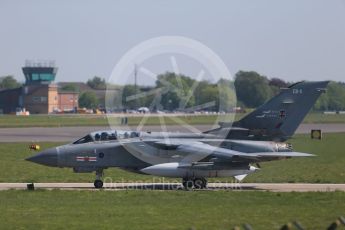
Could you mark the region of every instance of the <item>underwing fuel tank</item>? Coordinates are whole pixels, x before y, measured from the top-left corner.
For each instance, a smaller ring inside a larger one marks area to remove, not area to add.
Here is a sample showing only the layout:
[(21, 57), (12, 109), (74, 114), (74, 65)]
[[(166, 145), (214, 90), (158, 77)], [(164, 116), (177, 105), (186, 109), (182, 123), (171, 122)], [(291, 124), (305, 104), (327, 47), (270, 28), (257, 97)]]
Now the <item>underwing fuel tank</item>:
[(255, 172), (258, 168), (251, 166), (229, 169), (221, 169), (217, 170), (204, 168), (200, 167), (195, 167), (191, 165), (186, 166), (176, 162), (174, 163), (167, 163), (159, 164), (147, 167), (141, 170), (141, 172), (151, 175), (167, 177), (178, 177), (182, 178), (189, 177), (223, 177), (236, 176), (240, 175), (249, 174)]

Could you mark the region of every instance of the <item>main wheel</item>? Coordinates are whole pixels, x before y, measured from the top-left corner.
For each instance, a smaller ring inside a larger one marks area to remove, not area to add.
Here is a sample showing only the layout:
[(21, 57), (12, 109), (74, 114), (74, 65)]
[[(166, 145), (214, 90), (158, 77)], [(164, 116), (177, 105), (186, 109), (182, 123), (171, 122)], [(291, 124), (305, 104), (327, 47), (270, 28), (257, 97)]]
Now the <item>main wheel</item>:
[(206, 179), (202, 178), (198, 178), (194, 179), (194, 187), (197, 189), (202, 189), (206, 188), (207, 184), (207, 183)]
[(101, 180), (95, 180), (94, 183), (94, 187), (97, 188), (102, 188), (103, 186), (103, 181)]
[(187, 190), (189, 190), (193, 189), (194, 185), (194, 181), (190, 179), (183, 179), (182, 183), (183, 187)]

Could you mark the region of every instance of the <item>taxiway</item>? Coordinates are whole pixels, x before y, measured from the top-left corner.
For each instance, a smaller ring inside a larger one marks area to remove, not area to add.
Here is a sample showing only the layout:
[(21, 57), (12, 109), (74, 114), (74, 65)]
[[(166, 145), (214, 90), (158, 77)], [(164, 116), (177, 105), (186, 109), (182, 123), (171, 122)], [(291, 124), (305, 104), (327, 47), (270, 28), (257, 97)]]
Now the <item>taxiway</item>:
[[(208, 183), (208, 190), (218, 190), (241, 191), (259, 191), (282, 192), (322, 192), (345, 191), (345, 184), (319, 184), (297, 183)], [(182, 190), (182, 185), (179, 183), (105, 183), (103, 190), (119, 191), (122, 190), (162, 190), (160, 191), (169, 190)], [(92, 183), (35, 183), (34, 185), (35, 189), (43, 189), (82, 190), (98, 190), (94, 188)], [(9, 190), (13, 189), (22, 190), (27, 189), (27, 183), (0, 183), (0, 190)]]

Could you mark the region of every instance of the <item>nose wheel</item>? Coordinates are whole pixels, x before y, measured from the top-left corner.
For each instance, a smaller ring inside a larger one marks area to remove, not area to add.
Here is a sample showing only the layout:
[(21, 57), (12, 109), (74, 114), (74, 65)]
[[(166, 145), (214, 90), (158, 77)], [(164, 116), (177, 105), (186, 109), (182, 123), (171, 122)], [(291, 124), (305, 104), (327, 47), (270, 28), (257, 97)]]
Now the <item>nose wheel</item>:
[(94, 187), (99, 189), (103, 187), (103, 181), (101, 180), (95, 180), (94, 183)]
[(101, 179), (103, 175), (103, 170), (97, 170), (96, 173), (96, 178), (94, 182), (94, 187), (98, 189), (103, 188), (103, 181)]

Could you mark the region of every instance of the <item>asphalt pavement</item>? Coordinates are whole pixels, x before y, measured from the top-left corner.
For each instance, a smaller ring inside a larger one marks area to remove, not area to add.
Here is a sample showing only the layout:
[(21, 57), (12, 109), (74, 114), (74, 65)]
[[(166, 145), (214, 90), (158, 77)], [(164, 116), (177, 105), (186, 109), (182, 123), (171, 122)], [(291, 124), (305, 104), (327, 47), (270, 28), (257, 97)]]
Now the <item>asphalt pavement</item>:
[[(0, 128), (0, 142), (71, 142), (82, 137), (91, 132), (101, 130), (109, 130), (109, 127), (41, 127), (19, 128)], [(301, 124), (296, 133), (303, 134), (308, 134), (313, 129), (321, 129), (325, 133), (336, 133), (345, 132), (345, 124)], [(176, 132), (191, 132), (190, 127), (187, 127), (175, 125), (166, 126), (167, 131)], [(141, 130), (146, 131), (163, 131), (161, 126), (146, 126)], [(199, 130), (200, 132), (208, 130), (213, 127), (210, 125), (194, 125), (194, 129)], [(136, 127), (120, 126), (118, 127), (114, 127), (114, 129), (123, 130), (129, 129), (136, 130)]]

